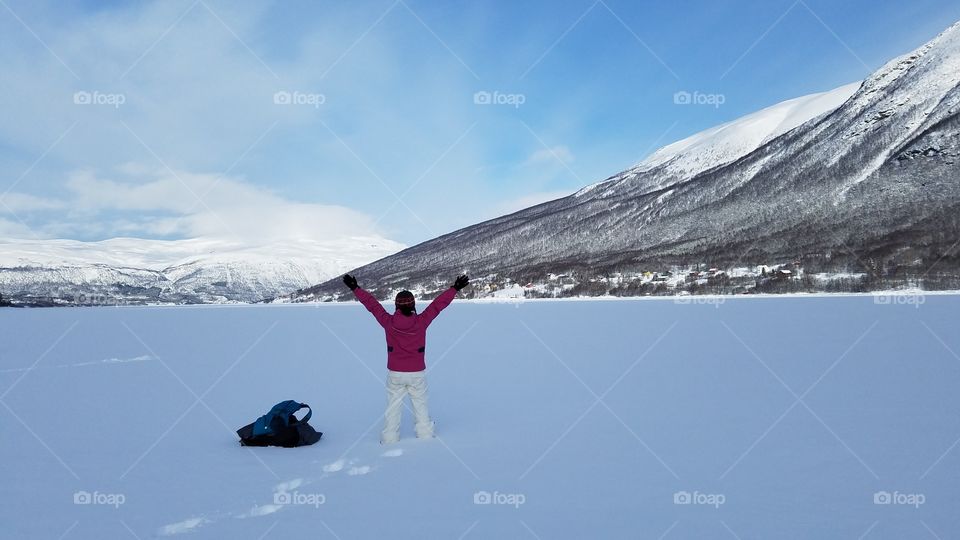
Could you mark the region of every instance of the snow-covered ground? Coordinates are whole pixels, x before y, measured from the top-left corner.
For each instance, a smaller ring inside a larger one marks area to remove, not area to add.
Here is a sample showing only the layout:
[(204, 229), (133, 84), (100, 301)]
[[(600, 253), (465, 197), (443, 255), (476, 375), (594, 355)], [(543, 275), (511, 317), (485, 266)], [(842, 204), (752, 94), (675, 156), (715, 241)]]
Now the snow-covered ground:
[[(956, 332), (960, 296), (893, 296), (880, 300), (874, 296), (745, 299), (480, 303), (456, 302), (433, 323), (427, 345), (432, 410), (440, 439), (416, 441), (406, 415), (402, 443), (385, 448), (378, 445), (385, 369), (381, 329), (359, 305), (277, 305), (216, 307), (0, 309), (0, 469), (0, 520), (3, 538), (146, 538), (169, 535), (186, 538), (779, 538), (949, 538), (960, 534), (960, 394), (960, 337)], [(238, 446), (233, 431), (285, 398), (310, 402), (322, 440), (312, 447), (247, 449)]]

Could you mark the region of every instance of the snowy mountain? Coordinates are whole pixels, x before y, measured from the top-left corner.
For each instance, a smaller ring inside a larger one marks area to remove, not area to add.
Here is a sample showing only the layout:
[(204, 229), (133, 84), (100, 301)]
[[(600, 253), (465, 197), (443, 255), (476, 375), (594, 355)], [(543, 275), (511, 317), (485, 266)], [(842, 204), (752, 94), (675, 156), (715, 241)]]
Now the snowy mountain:
[(167, 241), (119, 238), (96, 242), (65, 240), (26, 241), (10, 240), (0, 242), (0, 292), (7, 298), (37, 305), (86, 304), (255, 302), (287, 293), (338, 274), (352, 267), (402, 249), (402, 245), (376, 236), (321, 242), (303, 240), (257, 247), (243, 246), (215, 240), (197, 239)]
[[(954, 248), (960, 233), (960, 187), (957, 160), (960, 149), (960, 22), (922, 47), (883, 66), (860, 85), (784, 103), (660, 149), (641, 164), (569, 196), (446, 234), (355, 270), (362, 282), (383, 297), (402, 286), (427, 292), (441, 288), (457, 272), (466, 271), (498, 287), (511, 283), (542, 283), (559, 275), (572, 276), (574, 291), (591, 279), (609, 280), (610, 274), (674, 273), (705, 266), (731, 269), (759, 265), (787, 263), (810, 274), (847, 273), (863, 277), (849, 286), (858, 290), (908, 284), (929, 288), (957, 287), (960, 263)], [(335, 279), (295, 294), (297, 300), (338, 298), (344, 291)], [(802, 288), (817, 288), (816, 283), (807, 280)]]
[[(613, 178), (619, 180), (639, 177), (642, 173), (656, 169), (663, 169), (673, 175), (693, 176), (711, 168), (728, 163), (748, 154), (773, 139), (814, 118), (832, 111), (849, 99), (860, 86), (860, 81), (830, 91), (788, 100), (757, 112), (696, 134), (661, 148), (639, 164)], [(580, 196), (612, 180), (608, 179), (586, 187), (577, 192), (574, 196)], [(646, 177), (651, 179), (662, 178), (661, 174)]]

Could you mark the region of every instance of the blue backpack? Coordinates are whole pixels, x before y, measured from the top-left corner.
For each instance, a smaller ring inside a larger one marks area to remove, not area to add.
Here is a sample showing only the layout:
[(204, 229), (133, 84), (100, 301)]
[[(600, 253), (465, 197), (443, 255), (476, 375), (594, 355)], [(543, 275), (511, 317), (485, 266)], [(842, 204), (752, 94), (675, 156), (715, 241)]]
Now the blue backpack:
[[(311, 445), (317, 442), (322, 437), (322, 433), (315, 430), (308, 422), (312, 416), (312, 410), (309, 405), (292, 400), (288, 400), (279, 403), (272, 407), (270, 411), (252, 423), (237, 430), (238, 435), (242, 446), (272, 446), (293, 447)], [(304, 408), (309, 410), (301, 420), (296, 418), (295, 413)]]

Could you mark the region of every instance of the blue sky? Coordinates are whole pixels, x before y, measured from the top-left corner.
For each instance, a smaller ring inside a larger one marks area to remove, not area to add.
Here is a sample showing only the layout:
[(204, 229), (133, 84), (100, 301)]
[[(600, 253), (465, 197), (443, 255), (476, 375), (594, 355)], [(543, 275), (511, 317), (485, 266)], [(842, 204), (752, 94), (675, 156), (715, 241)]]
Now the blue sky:
[[(917, 47), (960, 18), (960, 3), (943, 0), (901, 2), (805, 0), (643, 2), (618, 0), (490, 2), (408, 0), (240, 2), (193, 0), (153, 2), (36, 2), (5, 0), (0, 5), (0, 57), (3, 61), (0, 142), (0, 237), (96, 240), (118, 236), (161, 238), (237, 236), (252, 242), (287, 237), (323, 238), (353, 234), (378, 234), (410, 245), (496, 215), (570, 192), (629, 167), (660, 146), (775, 103), (860, 80), (892, 58)], [(724, 95), (723, 106), (677, 106), (671, 96), (679, 90)], [(478, 91), (497, 95), (503, 104), (475, 104)]]

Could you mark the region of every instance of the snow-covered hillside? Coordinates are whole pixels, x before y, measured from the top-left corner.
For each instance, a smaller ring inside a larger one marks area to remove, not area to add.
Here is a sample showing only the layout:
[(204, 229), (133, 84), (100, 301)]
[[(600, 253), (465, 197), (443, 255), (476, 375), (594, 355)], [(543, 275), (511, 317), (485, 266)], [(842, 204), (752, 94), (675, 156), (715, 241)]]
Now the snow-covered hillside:
[(705, 170), (728, 163), (753, 151), (773, 139), (811, 120), (835, 110), (850, 98), (862, 83), (858, 81), (830, 91), (810, 95), (785, 101), (733, 121), (699, 133), (661, 148), (632, 170), (639, 172), (667, 164), (672, 171), (694, 175)]
[[(960, 393), (959, 335), (955, 330), (960, 296), (929, 296), (906, 303), (879, 303), (870, 297), (728, 299), (705, 303), (667, 300), (483, 303), (455, 302), (431, 325), (427, 353), (432, 411), (440, 440), (417, 441), (405, 411), (401, 443), (384, 448), (377, 443), (384, 403), (385, 355), (382, 330), (363, 308), (355, 304), (40, 310), (0, 309), (0, 422), (4, 437), (0, 447), (0, 538), (192, 538), (443, 539), (510, 538), (545, 539), (948, 539), (960, 534), (960, 447)], [(234, 431), (286, 398), (308, 402), (323, 439), (313, 447), (241, 449)]]
[(708, 169), (727, 164), (754, 151), (767, 142), (805, 123), (835, 110), (854, 94), (862, 83), (858, 81), (827, 92), (818, 93), (785, 101), (738, 119), (698, 133), (660, 148), (639, 164), (613, 178), (583, 188), (573, 196), (581, 196), (602, 185), (621, 180), (635, 178), (658, 167), (664, 174), (655, 175), (652, 179), (680, 176), (694, 176)]
[(97, 242), (84, 242), (69, 240), (46, 240), (40, 241), (8, 240), (0, 241), (0, 292), (9, 297), (52, 304), (91, 303), (98, 304), (160, 302), (184, 303), (241, 301), (254, 302), (284, 294), (334, 276), (357, 265), (377, 259), (397, 251), (405, 246), (379, 237), (358, 237), (326, 241), (297, 240), (260, 246), (246, 246), (218, 240), (192, 239), (171, 241), (119, 238)]

